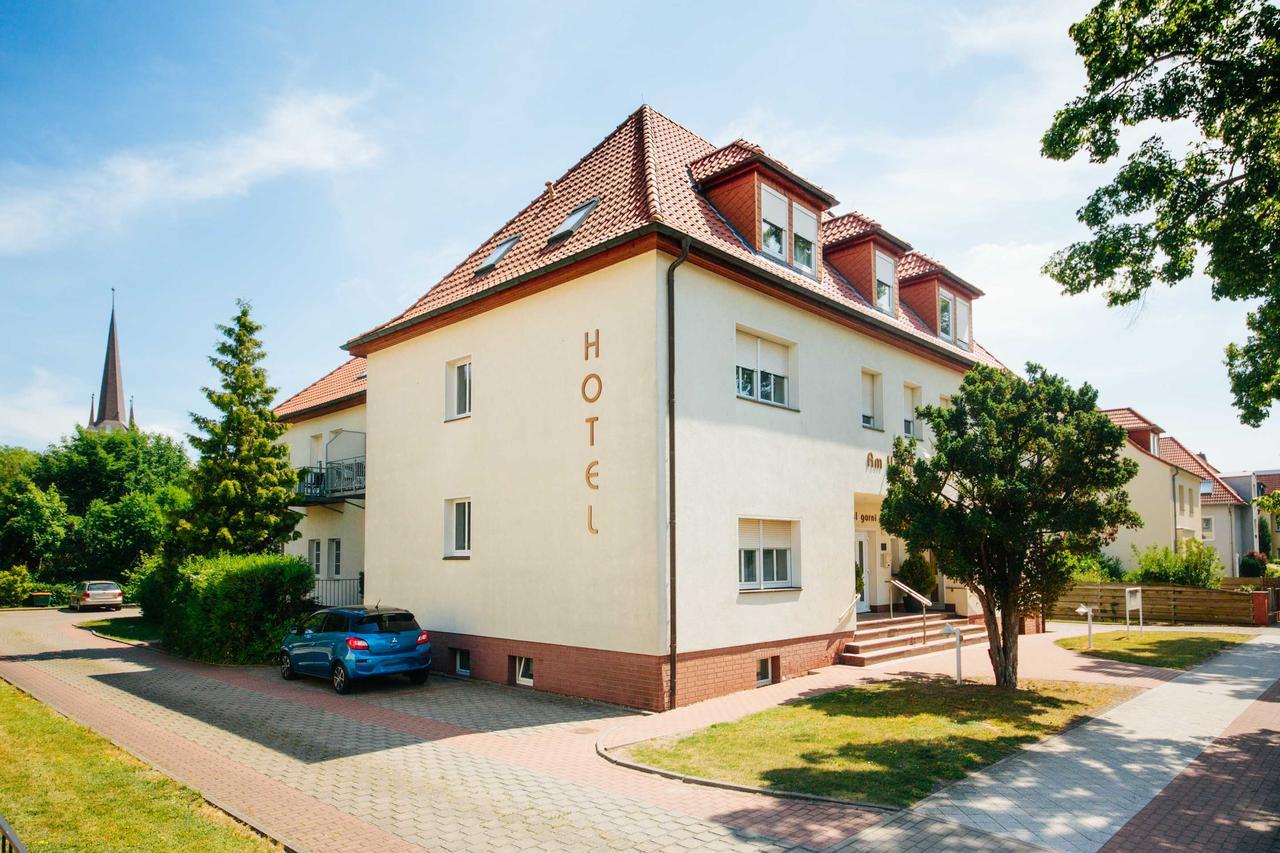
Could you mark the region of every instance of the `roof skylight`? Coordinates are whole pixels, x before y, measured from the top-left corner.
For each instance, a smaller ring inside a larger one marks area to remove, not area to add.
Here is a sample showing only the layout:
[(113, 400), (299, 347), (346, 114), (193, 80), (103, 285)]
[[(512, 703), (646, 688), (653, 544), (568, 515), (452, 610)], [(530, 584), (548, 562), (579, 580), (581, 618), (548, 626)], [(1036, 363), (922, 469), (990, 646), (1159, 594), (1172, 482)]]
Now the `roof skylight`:
[(494, 248), (476, 271), (477, 276), (486, 273), (493, 269), (504, 256), (515, 244), (519, 240), (521, 235), (517, 234), (502, 241)]
[(564, 220), (550, 236), (549, 243), (564, 239), (570, 236), (576, 231), (598, 203), (600, 199), (596, 198), (588, 201), (573, 209)]

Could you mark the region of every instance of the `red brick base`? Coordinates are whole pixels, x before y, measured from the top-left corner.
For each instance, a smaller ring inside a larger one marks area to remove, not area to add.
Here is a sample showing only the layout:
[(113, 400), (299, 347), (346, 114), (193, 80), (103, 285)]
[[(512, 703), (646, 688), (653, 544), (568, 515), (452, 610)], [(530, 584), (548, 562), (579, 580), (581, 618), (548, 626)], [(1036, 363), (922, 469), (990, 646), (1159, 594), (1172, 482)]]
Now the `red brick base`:
[[(515, 684), (515, 657), (533, 657), (535, 689), (650, 710), (665, 710), (668, 706), (668, 658), (664, 655), (650, 655), (437, 631), (431, 630), (434, 670), (455, 675), (455, 649), (470, 651), (471, 678), (510, 684)], [(835, 662), (849, 634), (841, 633), (683, 653), (677, 655), (677, 704), (685, 705), (756, 686), (758, 660), (770, 658), (773, 681), (780, 681)]]

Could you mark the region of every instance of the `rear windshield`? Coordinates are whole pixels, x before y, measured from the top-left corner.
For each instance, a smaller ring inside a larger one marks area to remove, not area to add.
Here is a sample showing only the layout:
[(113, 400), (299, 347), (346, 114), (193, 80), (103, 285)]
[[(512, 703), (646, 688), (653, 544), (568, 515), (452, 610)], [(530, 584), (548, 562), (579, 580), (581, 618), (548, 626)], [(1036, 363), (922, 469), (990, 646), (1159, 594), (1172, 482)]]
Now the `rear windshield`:
[(115, 591), (119, 589), (118, 585), (113, 582), (92, 582), (94, 583), (89, 583), (87, 589), (90, 591)]
[(419, 631), (420, 628), (413, 614), (408, 612), (390, 612), (356, 617), (355, 633), (393, 633), (409, 631)]

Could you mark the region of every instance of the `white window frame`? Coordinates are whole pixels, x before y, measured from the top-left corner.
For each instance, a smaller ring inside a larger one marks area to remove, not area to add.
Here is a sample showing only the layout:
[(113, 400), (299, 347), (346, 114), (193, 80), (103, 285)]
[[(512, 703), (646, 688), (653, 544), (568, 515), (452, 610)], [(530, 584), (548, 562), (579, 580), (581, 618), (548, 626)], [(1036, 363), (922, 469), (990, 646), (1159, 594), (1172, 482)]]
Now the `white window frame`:
[[(775, 379), (782, 378), (782, 400), (775, 400), (762, 396), (765, 372), (761, 367), (761, 344), (766, 341), (783, 349), (786, 354), (787, 369), (790, 374), (793, 357), (793, 345), (769, 338), (765, 338), (754, 332), (737, 326), (735, 333), (735, 395), (741, 399), (750, 400), (784, 408), (792, 408), (792, 398), (793, 384), (791, 376), (784, 374), (767, 373)], [(738, 364), (737, 347), (737, 335), (747, 335), (755, 340), (755, 364), (750, 367)], [(743, 369), (751, 373), (751, 394), (743, 393), (742, 374)]]
[[(524, 686), (533, 687), (535, 677), (534, 662), (532, 658), (527, 656), (516, 656), (515, 683)], [(524, 675), (525, 665), (527, 662), (529, 672), (527, 676)]]
[(321, 574), (322, 563), (321, 538), (308, 539), (308, 558), (312, 565), (315, 576), (319, 577)]
[(955, 307), (954, 328), (954, 341), (957, 346), (970, 351), (972, 347), (972, 300), (957, 298)]
[[(738, 587), (740, 591), (796, 589), (800, 588), (798, 560), (796, 554), (797, 523), (793, 520), (760, 518), (743, 516), (737, 519), (738, 524), (735, 530), (735, 535), (738, 539)], [(763, 526), (765, 522), (778, 522), (787, 524), (789, 528), (788, 548), (765, 548), (763, 542)], [(741, 547), (741, 525), (753, 523), (760, 525), (759, 547), (751, 549)], [(779, 552), (786, 554), (787, 570), (787, 579), (782, 581), (777, 580), (777, 556)], [(754, 562), (756, 578), (754, 582), (743, 580), (744, 568), (748, 554)], [(769, 582), (764, 580), (766, 556), (773, 553), (775, 579)]]
[[(814, 274), (818, 260), (818, 239), (819, 227), (817, 214), (806, 207), (793, 201), (791, 205), (792, 230), (791, 237), (791, 265), (797, 269), (809, 274)], [(800, 263), (796, 255), (796, 239), (801, 239), (810, 243), (811, 264), (807, 265)], [(797, 213), (812, 220), (813, 224), (812, 234), (802, 234), (797, 226), (798, 217)]]
[(904, 400), (904, 420), (903, 431), (905, 436), (913, 437), (919, 440), (923, 438), (920, 420), (916, 410), (922, 406), (922, 390), (920, 386), (909, 382), (903, 384)]
[[(889, 254), (876, 249), (874, 255), (875, 303), (876, 308), (886, 314), (894, 314), (897, 298), (896, 260)], [(892, 270), (892, 277), (888, 289), (888, 306), (882, 304), (880, 286), (882, 281), (880, 277), (881, 259), (884, 259)]]
[[(472, 358), (468, 356), (448, 362), (446, 366), (446, 409), (445, 420), (448, 421), (470, 417), (472, 413), (472, 401), (473, 383)], [(459, 382), (465, 379), (465, 393), (461, 402), (459, 398)]]
[[(757, 660), (756, 679), (756, 688), (763, 687), (773, 683), (773, 659), (770, 657), (765, 657)], [(764, 675), (761, 674), (761, 664), (764, 664)]]
[[(954, 294), (944, 289), (939, 289), (939, 322), (938, 335), (944, 340), (954, 343), (956, 339), (956, 323), (957, 319), (956, 308), (956, 298)], [(944, 332), (942, 322), (942, 308), (945, 304), (949, 309), (947, 317), (950, 328)]]
[(1214, 525), (1214, 518), (1211, 516), (1203, 516), (1201, 520), (1202, 524), (1201, 529), (1201, 540), (1207, 542), (1214, 541), (1215, 536)]
[[(446, 558), (463, 559), (469, 559), (471, 555), (472, 517), (472, 501), (470, 497), (453, 498), (446, 501), (444, 533), (445, 553)], [(457, 514), (460, 507), (464, 507), (464, 547), (459, 547), (457, 541)]]
[[(791, 249), (790, 202), (788, 196), (761, 182), (760, 225), (761, 230), (760, 245), (761, 251), (767, 255), (788, 264)], [(770, 195), (777, 201), (781, 203), (787, 214), (787, 221), (780, 223), (775, 223), (765, 218), (765, 195)], [(782, 228), (781, 251), (776, 252), (767, 247), (764, 236), (766, 223)]]
[[(861, 413), (860, 423), (865, 428), (880, 431), (884, 430), (883, 405), (883, 392), (882, 373), (864, 368), (860, 374), (861, 387), (859, 391), (861, 400)], [(866, 380), (869, 376), (871, 380), (871, 401), (866, 400)]]
[[(465, 649), (453, 648), (454, 668), (454, 674), (463, 677), (469, 677), (471, 674), (471, 654), (469, 649)], [(465, 668), (462, 664), (462, 657), (465, 653), (468, 662)]]
[(1159, 437), (1157, 433), (1151, 432), (1149, 435), (1149, 450), (1154, 455), (1159, 455)]
[(341, 573), (341, 538), (329, 538), (327, 545), (327, 553), (331, 577), (339, 577)]

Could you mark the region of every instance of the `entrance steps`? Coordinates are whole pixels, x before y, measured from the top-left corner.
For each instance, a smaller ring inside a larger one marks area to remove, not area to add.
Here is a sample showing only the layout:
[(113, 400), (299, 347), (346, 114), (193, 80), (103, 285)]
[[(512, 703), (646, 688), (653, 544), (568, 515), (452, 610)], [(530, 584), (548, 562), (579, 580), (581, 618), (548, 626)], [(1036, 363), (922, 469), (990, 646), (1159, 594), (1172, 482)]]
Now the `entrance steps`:
[(953, 625), (961, 631), (963, 646), (986, 642), (986, 631), (982, 624), (970, 625), (966, 619), (948, 613), (930, 612), (924, 615), (914, 614), (884, 618), (860, 619), (853, 637), (845, 645), (838, 662), (852, 666), (865, 666), (954, 648), (955, 638), (942, 633), (944, 625)]

